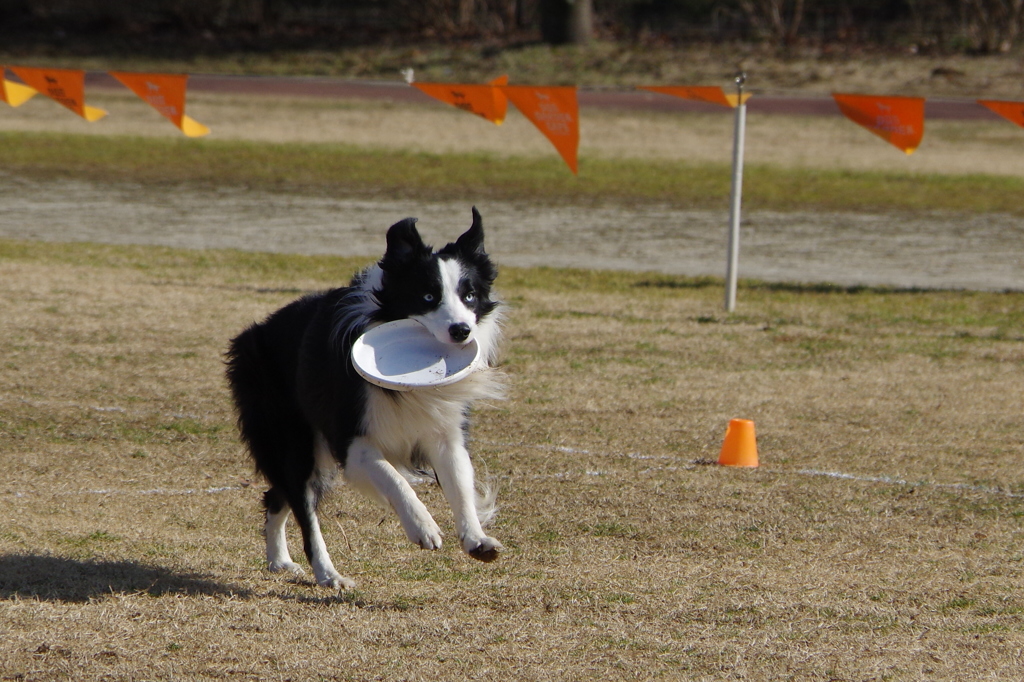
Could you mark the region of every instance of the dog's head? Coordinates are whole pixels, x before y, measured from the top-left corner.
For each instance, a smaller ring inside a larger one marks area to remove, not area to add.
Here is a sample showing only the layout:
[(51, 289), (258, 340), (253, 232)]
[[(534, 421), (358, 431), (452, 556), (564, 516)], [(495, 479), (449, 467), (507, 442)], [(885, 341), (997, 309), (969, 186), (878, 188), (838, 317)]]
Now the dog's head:
[(435, 252), (423, 242), (415, 226), (416, 219), (408, 218), (393, 225), (387, 232), (387, 250), (379, 264), (382, 274), (380, 285), (373, 293), (380, 305), (379, 318), (384, 321), (409, 318), (420, 321), (439, 341), (463, 345), (476, 337), (479, 324), (499, 305), (491, 297), (491, 288), (498, 271), (484, 250), (484, 236), (481, 216), (474, 206), (472, 226), (454, 242)]

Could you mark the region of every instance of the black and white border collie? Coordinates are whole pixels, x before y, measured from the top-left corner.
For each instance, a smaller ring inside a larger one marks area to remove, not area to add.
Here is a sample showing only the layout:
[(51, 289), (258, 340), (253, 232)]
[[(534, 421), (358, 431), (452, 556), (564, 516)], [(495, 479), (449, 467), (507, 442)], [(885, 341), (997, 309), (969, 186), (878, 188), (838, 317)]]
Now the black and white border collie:
[[(285, 531), (287, 519), (293, 514), (302, 532), (305, 553), (319, 585), (351, 589), (355, 583), (337, 573), (326, 548), (317, 517), (318, 504), (340, 466), (348, 483), (396, 512), (408, 539), (425, 550), (442, 547), (442, 532), (409, 483), (409, 473), (431, 469), (451, 508), (462, 549), (475, 559), (493, 562), (504, 547), (482, 530), (493, 511), (493, 498), (478, 491), (465, 439), (469, 406), (476, 399), (501, 397), (500, 374), (494, 369), (500, 333), (500, 304), (490, 296), (497, 271), (485, 250), (481, 215), (473, 208), (473, 225), (454, 242), (435, 252), (423, 242), (411, 217), (389, 228), (385, 257), (354, 277), (349, 286), (302, 297), (245, 330), (230, 343), (227, 374), (236, 404), (240, 431), (257, 467), (271, 485), (264, 495), (266, 554), (270, 571), (303, 572), (289, 554)], [(351, 343), (370, 327), (398, 319), (416, 319), (443, 343), (464, 344), (475, 338), (482, 350), (483, 367), (459, 382), (443, 387), (397, 392), (373, 386), (358, 375), (350, 362)]]

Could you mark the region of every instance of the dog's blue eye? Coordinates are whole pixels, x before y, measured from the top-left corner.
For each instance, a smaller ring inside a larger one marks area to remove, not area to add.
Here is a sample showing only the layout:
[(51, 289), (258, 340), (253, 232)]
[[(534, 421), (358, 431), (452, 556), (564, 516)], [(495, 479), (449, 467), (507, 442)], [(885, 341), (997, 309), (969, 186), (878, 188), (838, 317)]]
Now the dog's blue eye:
[(475, 301), (476, 297), (474, 292), (468, 292), (463, 296), (463, 300), (467, 303), (471, 303)]
[(433, 294), (428, 293), (423, 296), (423, 300), (428, 303), (434, 302), (434, 298), (435, 298)]

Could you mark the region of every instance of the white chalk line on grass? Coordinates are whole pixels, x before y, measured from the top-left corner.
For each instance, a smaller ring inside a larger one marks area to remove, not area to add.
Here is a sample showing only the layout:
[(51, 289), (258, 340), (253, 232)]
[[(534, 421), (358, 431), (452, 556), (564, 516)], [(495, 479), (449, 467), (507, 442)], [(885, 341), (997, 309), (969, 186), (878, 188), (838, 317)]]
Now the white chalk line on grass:
[[(138, 491), (111, 489), (91, 489), (72, 491), (58, 491), (48, 495), (52, 497), (63, 496), (83, 496), (90, 495), (103, 496), (126, 495), (149, 496), (163, 495), (170, 496), (183, 496), (203, 494), (214, 494), (224, 492), (243, 490), (251, 486), (243, 485), (235, 485), (231, 486), (221, 486), (198, 489), (185, 488), (181, 489), (158, 488)], [(44, 493), (32, 492), (6, 492), (2, 494), (20, 498), (45, 495)]]
[[(923, 480), (913, 481), (886, 476), (870, 476), (812, 469), (790, 470), (760, 468), (763, 472), (775, 475), (794, 473), (806, 476), (814, 476), (845, 480), (903, 486), (917, 486), (1001, 496), (1019, 499), (1024, 499), (1024, 493), (1016, 493), (1000, 488), (959, 483), (940, 483)], [(509, 448), (522, 447), (571, 454), (593, 455), (603, 457), (618, 457), (636, 460), (647, 460), (651, 459), (672, 460), (671, 456), (652, 456), (635, 453), (595, 453), (589, 450), (557, 445), (536, 444), (532, 445), (517, 445), (506, 443), (491, 442), (486, 445)], [(650, 467), (639, 472), (643, 474), (664, 471), (693, 470), (701, 464), (709, 463), (701, 461), (688, 466), (664, 466)], [(574, 472), (560, 472), (555, 474), (533, 476), (532, 478), (550, 478), (565, 479), (572, 476)], [(590, 476), (600, 476), (607, 472), (588, 470), (581, 473)]]
[[(111, 489), (102, 489), (81, 491), (81, 494), (110, 495), (132, 494), (139, 495), (155, 495), (184, 496), (198, 494), (211, 494), (245, 489), (249, 486), (235, 485), (237, 486), (226, 486), (210, 487), (202, 489), (170, 489), (160, 488), (138, 491), (126, 491)], [(75, 494), (74, 492), (61, 492), (60, 495)]]
[(151, 412), (135, 409), (129, 409), (119, 406), (110, 406), (86, 404), (77, 401), (57, 400), (47, 400), (43, 399), (31, 400), (24, 398), (11, 398), (0, 396), (0, 405), (11, 404), (16, 404), (36, 408), (54, 407), (75, 408), (102, 413), (122, 414), (133, 417), (150, 417), (157, 416), (174, 419), (191, 419), (199, 421), (207, 421), (210, 415), (191, 414), (193, 413)]
[[(795, 472), (802, 475), (825, 477), (843, 480), (849, 480), (903, 486), (918, 486), (967, 492), (973, 492), (1015, 498), (1024, 498), (1024, 494), (1016, 493), (1000, 488), (959, 483), (940, 483), (928, 481), (912, 481), (884, 476), (863, 476), (839, 472), (804, 469)], [(778, 469), (771, 472), (777, 473)]]
[[(923, 480), (914, 481), (886, 476), (872, 476), (852, 474), (843, 472), (809, 469), (791, 470), (758, 468), (762, 472), (778, 476), (793, 473), (799, 475), (896, 486), (923, 487), (1024, 499), (1024, 493), (1017, 493), (1000, 488), (959, 483), (941, 483)], [(111, 489), (91, 489), (76, 491), (57, 491), (50, 496), (98, 495), (183, 496), (241, 491), (250, 488), (250, 483), (202, 488), (156, 488), (138, 491)], [(636, 460), (673, 460), (670, 456), (641, 455), (637, 453), (597, 453), (591, 450), (566, 446), (541, 444), (519, 444), (495, 442), (480, 442), (486, 446), (510, 449), (523, 448), (606, 458), (624, 458)], [(581, 472), (568, 471), (551, 474), (538, 474), (528, 477), (532, 479), (552, 478), (565, 481), (579, 474), (596, 477), (613, 473), (592, 469), (586, 469)], [(694, 470), (699, 466), (713, 463), (705, 460), (698, 460), (687, 466), (664, 466), (650, 467), (639, 472), (645, 474), (660, 471)], [(43, 495), (42, 493), (6, 492), (0, 494), (20, 498)]]

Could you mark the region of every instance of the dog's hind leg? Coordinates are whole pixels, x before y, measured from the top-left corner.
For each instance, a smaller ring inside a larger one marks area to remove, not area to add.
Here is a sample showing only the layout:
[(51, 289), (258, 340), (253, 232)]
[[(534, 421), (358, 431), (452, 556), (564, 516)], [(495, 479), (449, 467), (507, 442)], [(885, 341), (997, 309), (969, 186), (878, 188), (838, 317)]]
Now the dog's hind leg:
[(305, 552), (318, 584), (338, 589), (352, 589), (356, 585), (351, 579), (341, 576), (335, 568), (327, 550), (322, 534), (316, 509), (319, 495), (312, 479), (302, 491), (289, 497), (289, 506), (302, 532)]
[(265, 533), (268, 568), (271, 572), (287, 571), (297, 575), (305, 574), (303, 570), (297, 563), (292, 561), (287, 545), (286, 532), (286, 524), (291, 512), (287, 502), (276, 488), (270, 488), (264, 495), (263, 499), (266, 512)]
[(465, 447), (463, 434), (460, 430), (450, 435), (434, 448), (428, 448), (426, 454), (433, 467), (442, 490), (452, 510), (460, 541), (465, 552), (475, 559), (486, 562), (495, 561), (504, 548), (499, 541), (485, 534), (477, 512), (475, 482), (474, 473), (469, 453)]

